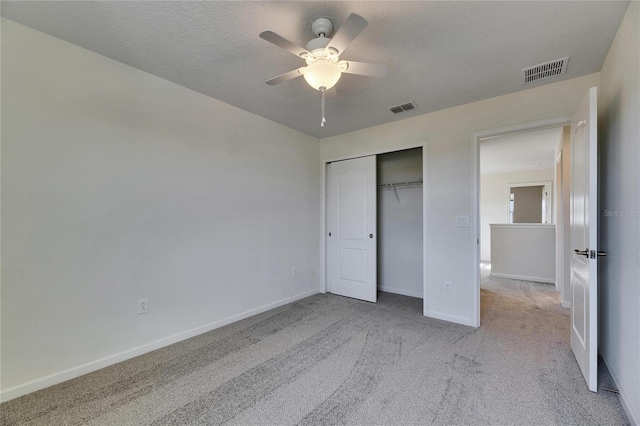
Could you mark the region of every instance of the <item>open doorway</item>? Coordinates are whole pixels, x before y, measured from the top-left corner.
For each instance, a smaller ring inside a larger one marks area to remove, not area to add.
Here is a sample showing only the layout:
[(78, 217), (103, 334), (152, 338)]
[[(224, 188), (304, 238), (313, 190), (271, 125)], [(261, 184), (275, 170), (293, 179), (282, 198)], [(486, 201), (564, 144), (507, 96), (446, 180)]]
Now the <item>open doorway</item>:
[[(597, 391), (598, 340), (597, 277), (597, 258), (607, 254), (598, 250), (597, 208), (598, 204), (597, 87), (590, 87), (573, 117), (567, 116), (514, 126), (507, 128), (478, 132), (473, 135), (476, 191), (474, 199), (477, 235), (476, 267), (476, 319), (479, 326), (481, 321), (481, 287), (480, 258), (481, 254), (480, 175), (480, 148), (482, 141), (503, 135), (562, 126), (562, 137), (558, 142), (560, 152), (556, 152), (554, 168), (561, 176), (562, 181), (557, 192), (563, 195), (557, 198), (563, 218), (558, 223), (560, 230), (555, 246), (564, 258), (560, 262), (558, 280), (563, 281), (563, 277), (570, 276), (569, 280), (562, 283), (562, 293), (571, 297), (570, 321), (571, 348), (590, 390)], [(535, 259), (540, 252), (532, 251), (530, 258)], [(564, 296), (560, 303), (565, 306)], [(491, 262), (495, 263), (493, 252)]]
[[(561, 183), (563, 171), (556, 162), (560, 160), (566, 134), (564, 127), (570, 122), (571, 116), (558, 118), (482, 132), (474, 135), (477, 159), (477, 204), (478, 248), (477, 255), (478, 325), (481, 321), (480, 298), (481, 278), (490, 276), (529, 282), (536, 282), (561, 285), (562, 262), (557, 260), (556, 251), (562, 252), (563, 213), (565, 208)], [(521, 221), (513, 218), (515, 198), (512, 188), (526, 188), (536, 193), (536, 202), (525, 207), (526, 219)]]

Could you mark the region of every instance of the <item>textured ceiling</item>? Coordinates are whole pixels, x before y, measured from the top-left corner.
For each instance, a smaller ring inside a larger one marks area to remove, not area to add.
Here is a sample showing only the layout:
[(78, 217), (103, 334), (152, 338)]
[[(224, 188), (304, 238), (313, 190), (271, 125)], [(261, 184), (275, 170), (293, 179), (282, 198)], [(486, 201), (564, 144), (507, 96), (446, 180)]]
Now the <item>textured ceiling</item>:
[[(3, 16), (266, 118), (319, 138), (335, 135), (553, 82), (599, 71), (628, 4), (616, 1), (565, 1), (451, 2), (447, 1), (327, 2), (230, 1), (194, 2), (29, 1), (21, 2), (2, 1), (0, 8)], [(301, 77), (275, 86), (265, 85), (265, 80), (304, 65), (303, 60), (257, 37), (262, 31), (271, 30), (303, 47), (313, 36), (309, 28), (314, 18), (323, 16), (331, 19), (337, 29), (351, 12), (362, 15), (370, 24), (342, 55), (341, 59), (388, 64), (391, 71), (382, 79), (344, 75), (337, 85), (337, 96), (327, 100), (327, 126), (320, 128), (320, 93), (310, 88)], [(520, 70), (526, 67), (570, 55), (567, 75), (526, 86), (522, 84)], [(419, 109), (394, 115), (387, 108), (412, 100)]]
[(541, 169), (551, 169), (555, 167), (554, 149), (561, 136), (562, 127), (551, 128), (527, 132), (507, 134), (481, 141), (480, 147), (480, 164), (481, 174), (500, 173)]

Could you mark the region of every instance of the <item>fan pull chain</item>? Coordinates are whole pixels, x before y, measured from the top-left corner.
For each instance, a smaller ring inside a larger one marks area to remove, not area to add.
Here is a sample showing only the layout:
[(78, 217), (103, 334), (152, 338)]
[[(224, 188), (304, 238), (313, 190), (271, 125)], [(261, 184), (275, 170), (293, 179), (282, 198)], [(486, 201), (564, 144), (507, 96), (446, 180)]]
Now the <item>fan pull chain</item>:
[(326, 122), (325, 113), (325, 93), (326, 89), (323, 85), (320, 89), (322, 96), (322, 114), (321, 127), (324, 127)]

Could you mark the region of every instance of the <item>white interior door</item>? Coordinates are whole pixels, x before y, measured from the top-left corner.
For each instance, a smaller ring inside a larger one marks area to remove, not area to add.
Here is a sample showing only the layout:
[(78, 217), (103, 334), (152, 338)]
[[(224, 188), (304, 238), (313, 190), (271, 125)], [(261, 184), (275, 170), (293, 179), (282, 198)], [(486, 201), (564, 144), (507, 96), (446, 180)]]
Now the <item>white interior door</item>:
[(571, 318), (571, 347), (590, 390), (597, 391), (598, 324), (597, 245), (597, 88), (593, 87), (589, 91), (577, 111), (571, 123), (572, 147), (571, 209), (570, 228), (573, 253), (571, 260), (571, 293), (572, 297)]
[(329, 163), (327, 213), (327, 276), (329, 292), (372, 302), (376, 302), (377, 292), (377, 275), (376, 262), (377, 258), (376, 231), (376, 156), (370, 156)]

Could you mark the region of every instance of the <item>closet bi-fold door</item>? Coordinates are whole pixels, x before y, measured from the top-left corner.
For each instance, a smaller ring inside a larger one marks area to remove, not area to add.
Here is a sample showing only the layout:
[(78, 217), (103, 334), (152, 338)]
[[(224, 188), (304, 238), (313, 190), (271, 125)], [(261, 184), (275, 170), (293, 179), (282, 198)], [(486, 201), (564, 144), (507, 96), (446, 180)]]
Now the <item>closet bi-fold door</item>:
[(376, 204), (376, 156), (369, 156), (354, 159), (334, 162), (329, 164), (327, 200), (327, 268), (328, 290), (332, 293), (372, 302), (376, 302), (377, 292)]

